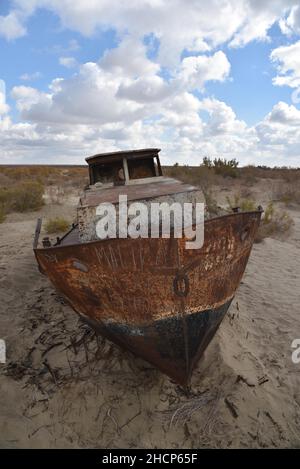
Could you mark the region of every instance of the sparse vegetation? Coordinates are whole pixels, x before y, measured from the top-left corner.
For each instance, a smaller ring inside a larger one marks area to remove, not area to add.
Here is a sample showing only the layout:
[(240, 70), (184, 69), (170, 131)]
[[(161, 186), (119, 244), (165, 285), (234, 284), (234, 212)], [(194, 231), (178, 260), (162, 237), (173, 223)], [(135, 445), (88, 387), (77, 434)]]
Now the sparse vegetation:
[(215, 158), (212, 163), (212, 161), (208, 158), (204, 157), (206, 158), (203, 158), (203, 164), (204, 166), (214, 170), (215, 174), (220, 175), (224, 177), (229, 177), (236, 178), (238, 175), (237, 167), (238, 167), (239, 162), (235, 159), (228, 160), (220, 158)]
[(11, 197), (12, 201), (12, 209), (18, 212), (22, 212), (39, 209), (44, 203), (43, 196), (44, 191), (44, 187), (42, 183), (38, 182), (31, 181), (27, 181), (22, 183), (18, 186), (10, 190)]
[(69, 167), (65, 166), (32, 166), (0, 166), (0, 219), (2, 223), (8, 213), (15, 212), (23, 212), (40, 209), (44, 203), (44, 193), (46, 186), (48, 189), (50, 203), (61, 204), (67, 191), (77, 189), (84, 186), (88, 180), (88, 174), (87, 167), (83, 166), (73, 166)]
[(42, 184), (38, 182), (31, 181), (27, 181), (22, 183), (13, 185), (9, 187), (5, 187), (0, 189), (0, 200), (1, 210), (4, 215), (8, 213), (13, 211), (22, 212), (39, 209), (44, 203), (43, 198), (44, 188)]
[(13, 184), (22, 181), (37, 181), (47, 186), (53, 184), (57, 184), (61, 183), (65, 186), (67, 184), (77, 186), (77, 184), (84, 185), (88, 178), (87, 166), (63, 166), (29, 165), (27, 166), (0, 166), (0, 177), (5, 178), (7, 182), (9, 181)]
[(231, 200), (231, 198), (227, 196), (226, 198), (228, 205), (228, 209), (232, 210), (234, 208), (239, 207), (241, 211), (252, 211), (257, 209), (257, 205), (255, 201), (249, 198), (241, 198), (240, 194), (235, 194)]
[(290, 216), (286, 211), (279, 210), (274, 208), (273, 202), (270, 202), (264, 212), (258, 232), (255, 241), (260, 242), (264, 239), (268, 237), (274, 237), (289, 233), (294, 223), (292, 218)]
[(70, 225), (69, 221), (62, 217), (57, 217), (55, 218), (49, 219), (45, 225), (45, 229), (48, 234), (59, 233), (67, 231), (69, 229)]
[(208, 186), (213, 184), (218, 185), (223, 185), (226, 180), (233, 178), (237, 178), (242, 182), (244, 186), (252, 186), (260, 179), (271, 179), (285, 182), (289, 184), (291, 183), (296, 184), (300, 187), (300, 168), (293, 168), (279, 167), (271, 168), (263, 166), (258, 166), (250, 165), (243, 167), (239, 167), (239, 163), (234, 158), (230, 160), (219, 158), (212, 159), (204, 156), (201, 166), (181, 166), (177, 163), (171, 167), (164, 167), (164, 173), (168, 176), (177, 178), (189, 183), (201, 185), (204, 183)]

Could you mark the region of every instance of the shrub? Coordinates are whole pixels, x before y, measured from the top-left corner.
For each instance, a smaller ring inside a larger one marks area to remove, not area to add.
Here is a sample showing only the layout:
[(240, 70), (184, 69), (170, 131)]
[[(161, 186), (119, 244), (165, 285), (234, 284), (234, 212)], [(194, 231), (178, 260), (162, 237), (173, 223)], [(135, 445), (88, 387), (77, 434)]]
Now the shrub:
[(70, 225), (70, 224), (67, 220), (62, 217), (55, 217), (57, 218), (49, 219), (47, 222), (45, 226), (46, 232), (49, 234), (63, 232), (67, 231)]
[(40, 208), (44, 203), (43, 198), (44, 188), (42, 184), (38, 182), (32, 181), (26, 181), (15, 187), (9, 190), (11, 199), (12, 209), (18, 212), (23, 212), (31, 210), (36, 210)]
[(229, 177), (236, 178), (238, 175), (237, 166), (238, 168), (238, 161), (235, 159), (228, 160), (219, 158), (215, 158), (213, 162), (214, 168), (215, 173), (223, 176), (224, 177)]
[(204, 157), (203, 159), (203, 163), (202, 165), (207, 168), (211, 169), (213, 167), (213, 163), (211, 159), (208, 157)]

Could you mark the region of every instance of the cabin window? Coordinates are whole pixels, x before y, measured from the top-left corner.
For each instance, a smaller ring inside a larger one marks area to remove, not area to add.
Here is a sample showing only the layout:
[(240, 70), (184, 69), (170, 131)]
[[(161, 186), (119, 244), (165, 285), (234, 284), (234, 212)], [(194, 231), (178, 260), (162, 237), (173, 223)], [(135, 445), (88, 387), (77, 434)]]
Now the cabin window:
[(92, 183), (94, 184), (98, 182), (105, 183), (110, 183), (121, 184), (125, 182), (125, 179), (123, 165), (123, 161), (121, 160), (119, 161), (115, 161), (113, 162), (94, 165), (92, 168), (92, 176), (93, 180)]
[(148, 158), (146, 159), (127, 159), (128, 168), (129, 174), (129, 179), (139, 179), (151, 177), (155, 177), (156, 173), (155, 166), (153, 158)]

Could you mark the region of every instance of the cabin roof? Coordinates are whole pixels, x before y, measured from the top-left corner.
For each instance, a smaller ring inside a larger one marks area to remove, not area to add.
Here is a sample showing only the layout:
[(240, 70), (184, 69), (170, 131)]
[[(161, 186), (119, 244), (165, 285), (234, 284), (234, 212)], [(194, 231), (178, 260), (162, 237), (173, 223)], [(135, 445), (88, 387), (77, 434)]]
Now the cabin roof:
[(90, 156), (86, 158), (86, 162), (89, 164), (109, 162), (124, 157), (132, 159), (136, 159), (140, 158), (157, 156), (161, 149), (157, 148), (144, 148), (146, 149), (130, 150), (119, 151), (111, 152), (101, 153)]

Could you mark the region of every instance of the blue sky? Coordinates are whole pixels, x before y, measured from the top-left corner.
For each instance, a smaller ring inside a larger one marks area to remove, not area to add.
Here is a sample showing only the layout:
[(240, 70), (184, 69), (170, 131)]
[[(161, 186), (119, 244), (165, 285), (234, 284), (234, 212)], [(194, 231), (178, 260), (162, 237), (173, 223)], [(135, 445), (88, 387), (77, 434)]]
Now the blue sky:
[(205, 2), (174, 0), (177, 7), (171, 15), (167, 0), (140, 2), (127, 6), (113, 0), (98, 2), (78, 0), (77, 7), (72, 9), (68, 0), (5, 0), (0, 2), (0, 93), (0, 163), (32, 163), (49, 162), (80, 163), (88, 153), (141, 146), (161, 146), (167, 162), (200, 163), (203, 155), (237, 157), (242, 164), (300, 165), (300, 111), (297, 93), (300, 86), (300, 2), (290, 0), (258, 2), (254, 0), (214, 0), (208, 8)]

